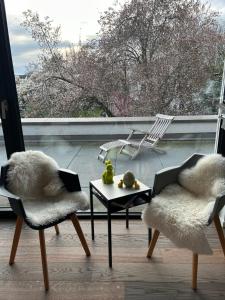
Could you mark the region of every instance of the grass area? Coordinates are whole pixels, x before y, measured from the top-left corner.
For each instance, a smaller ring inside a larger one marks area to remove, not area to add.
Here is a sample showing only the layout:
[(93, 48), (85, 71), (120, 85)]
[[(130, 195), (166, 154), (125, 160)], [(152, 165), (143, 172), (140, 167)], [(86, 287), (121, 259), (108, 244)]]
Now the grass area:
[(93, 117), (101, 117), (103, 113), (103, 110), (99, 108), (95, 108), (93, 109), (89, 109), (82, 111), (78, 112), (80, 113), (74, 115), (74, 117), (81, 117), (83, 118), (88, 117), (86, 118)]

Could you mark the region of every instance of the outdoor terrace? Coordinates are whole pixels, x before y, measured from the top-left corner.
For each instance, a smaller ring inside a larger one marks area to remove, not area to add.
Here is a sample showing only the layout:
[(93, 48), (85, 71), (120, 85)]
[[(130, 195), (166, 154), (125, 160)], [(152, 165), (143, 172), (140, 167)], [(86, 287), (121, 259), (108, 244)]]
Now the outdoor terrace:
[[(143, 130), (148, 130), (154, 122), (154, 118), (122, 118), (76, 119), (24, 119), (22, 120), (26, 149), (40, 150), (56, 159), (60, 166), (64, 168), (68, 168), (78, 173), (80, 178), (82, 188), (88, 192), (89, 185), (89, 181), (100, 177), (104, 169), (104, 164), (97, 159), (100, 145), (105, 142), (119, 138), (126, 138), (130, 128), (137, 128)], [(138, 179), (150, 187), (153, 182), (154, 174), (159, 170), (165, 167), (175, 165), (180, 163), (194, 152), (203, 153), (212, 153), (214, 149), (216, 126), (217, 116), (188, 116), (186, 117), (176, 117), (170, 126), (162, 141), (158, 145), (165, 152), (163, 153), (147, 150), (140, 154), (135, 160), (131, 160), (126, 156), (119, 154), (117, 150), (111, 151), (108, 157), (112, 160), (116, 174), (124, 173), (127, 170), (132, 170)], [(6, 157), (2, 133), (0, 133), (0, 140), (2, 140), (0, 148), (0, 163), (2, 164), (6, 161)], [(103, 211), (104, 207), (96, 202), (95, 211)], [(4, 205), (8, 207), (8, 202), (4, 200)]]

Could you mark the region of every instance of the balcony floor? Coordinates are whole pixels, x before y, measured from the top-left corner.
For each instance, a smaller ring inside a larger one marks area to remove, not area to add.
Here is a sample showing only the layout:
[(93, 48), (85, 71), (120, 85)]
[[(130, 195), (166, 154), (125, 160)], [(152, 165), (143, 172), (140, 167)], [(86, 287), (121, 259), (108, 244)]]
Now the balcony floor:
[(91, 251), (91, 257), (87, 258), (74, 231), (71, 222), (67, 221), (59, 225), (60, 235), (56, 236), (53, 228), (45, 230), (48, 264), (49, 269), (50, 289), (48, 293), (44, 293), (38, 234), (24, 225), (17, 253), (16, 262), (12, 267), (8, 265), (9, 256), (14, 229), (15, 221), (0, 220), (0, 226), (1, 230), (0, 239), (0, 299), (8, 299), (27, 300), (44, 299), (65, 300), (69, 299), (78, 300), (109, 300), (124, 299), (128, 300), (187, 299), (212, 300), (225, 299), (225, 287), (224, 283), (225, 273), (225, 260), (213, 226), (208, 232), (208, 238), (214, 250), (213, 256), (199, 256), (198, 290), (194, 293), (191, 288), (191, 272), (192, 253), (187, 250), (177, 248), (164, 237), (160, 235), (152, 260), (146, 259), (147, 246), (147, 230), (140, 220), (131, 220), (129, 230), (125, 228), (125, 222), (117, 220), (112, 221), (113, 265), (112, 271), (108, 268), (107, 239), (107, 226), (106, 221), (96, 221), (95, 225), (96, 233), (96, 240), (92, 243), (90, 235), (90, 221), (81, 220), (81, 224)]
[[(107, 157), (112, 160), (116, 174), (121, 174), (130, 169), (140, 181), (149, 186), (153, 185), (154, 174), (159, 170), (166, 167), (179, 164), (194, 153), (201, 153), (208, 154), (214, 152), (214, 140), (197, 139), (199, 140), (185, 141), (181, 140), (171, 141), (161, 141), (158, 145), (165, 153), (160, 153), (150, 150), (145, 150), (134, 160), (129, 159), (129, 157), (118, 153), (118, 149), (112, 150)], [(89, 185), (89, 181), (100, 178), (105, 166), (101, 161), (97, 160), (97, 156), (99, 151), (99, 147), (103, 142), (87, 142), (53, 141), (41, 142), (36, 143), (26, 142), (26, 149), (40, 150), (53, 157), (62, 168), (68, 168), (78, 173), (81, 183), (82, 189), (88, 191)], [(0, 148), (0, 160), (1, 166), (6, 160), (5, 150), (2, 145)], [(103, 209), (102, 205), (95, 201), (95, 211), (102, 211)], [(1, 200), (1, 203), (6, 203), (3, 205), (7, 206), (8, 202)]]

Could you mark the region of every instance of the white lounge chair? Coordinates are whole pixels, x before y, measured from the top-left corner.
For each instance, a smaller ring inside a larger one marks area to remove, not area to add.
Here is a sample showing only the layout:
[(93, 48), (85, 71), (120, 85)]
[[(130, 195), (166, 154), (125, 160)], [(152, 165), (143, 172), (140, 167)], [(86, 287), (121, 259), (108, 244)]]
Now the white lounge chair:
[[(170, 116), (161, 114), (157, 114), (155, 122), (149, 131), (144, 131), (137, 129), (130, 129), (132, 130), (126, 140), (121, 139), (114, 141), (106, 143), (100, 146), (100, 151), (98, 155), (98, 159), (104, 162), (107, 156), (108, 152), (112, 149), (121, 147), (120, 153), (127, 154), (133, 159), (138, 155), (142, 148), (149, 148), (157, 150), (156, 145), (161, 138), (162, 138), (170, 124), (174, 118), (174, 116)], [(142, 133), (144, 135), (142, 139), (133, 139), (136, 132)]]

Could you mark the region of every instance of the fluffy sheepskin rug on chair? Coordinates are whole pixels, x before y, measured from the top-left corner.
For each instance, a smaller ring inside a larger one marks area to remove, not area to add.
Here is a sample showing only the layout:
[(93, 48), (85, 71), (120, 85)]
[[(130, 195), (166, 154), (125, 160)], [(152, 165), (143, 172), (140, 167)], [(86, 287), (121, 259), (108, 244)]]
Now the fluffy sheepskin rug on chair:
[(213, 208), (217, 196), (225, 194), (225, 158), (217, 154), (212, 154), (201, 158), (193, 168), (185, 169), (180, 173), (177, 183), (166, 186), (159, 195), (155, 196), (150, 203), (144, 210), (142, 216), (145, 223), (150, 227), (158, 229), (161, 232), (179, 247), (191, 249), (194, 253), (205, 254), (211, 254), (212, 250), (205, 235), (207, 228), (208, 219)]
[(63, 186), (63, 184), (59, 177), (57, 173), (59, 167), (55, 160), (50, 157), (39, 151), (35, 151), (29, 150), (30, 151), (17, 152), (12, 155), (8, 161), (9, 169), (7, 173), (8, 187), (10, 191), (21, 197), (30, 198), (34, 198), (44, 196), (55, 196), (59, 193)]
[(46, 221), (52, 220), (53, 221), (60, 217), (75, 211), (76, 210), (85, 210), (89, 207), (87, 194), (81, 191), (68, 192), (65, 188), (63, 183), (58, 175), (59, 167), (55, 160), (40, 151), (34, 151), (30, 150), (26, 151), (13, 153), (8, 162), (9, 168), (7, 174), (8, 190), (14, 194), (19, 196), (23, 202), (25, 210), (27, 216), (34, 225), (44, 225)]

